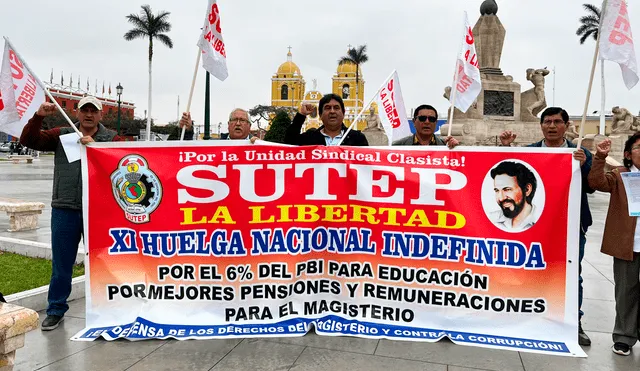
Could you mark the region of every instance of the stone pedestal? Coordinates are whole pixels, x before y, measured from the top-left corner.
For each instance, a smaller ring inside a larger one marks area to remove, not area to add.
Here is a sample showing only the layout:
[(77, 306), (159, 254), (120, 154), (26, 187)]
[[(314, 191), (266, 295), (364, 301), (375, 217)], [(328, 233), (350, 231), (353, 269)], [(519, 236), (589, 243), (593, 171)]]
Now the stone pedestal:
[(385, 132), (381, 130), (364, 130), (363, 133), (366, 137), (369, 144), (369, 146), (387, 146), (388, 144), (388, 138)]
[(38, 315), (35, 311), (10, 304), (4, 303), (0, 303), (0, 371), (12, 371), (15, 363), (15, 351), (24, 346), (25, 334), (28, 332), (38, 328), (38, 323), (39, 319)]
[(38, 202), (28, 202), (20, 200), (5, 198), (0, 198), (0, 211), (5, 211), (10, 219), (10, 226), (9, 231), (14, 232), (16, 231), (31, 230), (38, 228), (38, 218), (45, 206), (44, 203)]

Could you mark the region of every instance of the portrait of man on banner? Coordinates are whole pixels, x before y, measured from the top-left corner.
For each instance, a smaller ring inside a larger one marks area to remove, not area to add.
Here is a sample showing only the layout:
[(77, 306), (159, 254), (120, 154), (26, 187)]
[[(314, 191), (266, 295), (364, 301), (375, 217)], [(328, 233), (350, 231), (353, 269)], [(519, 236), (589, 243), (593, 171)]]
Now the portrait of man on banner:
[(542, 184), (532, 169), (523, 163), (514, 161), (502, 161), (490, 170), (489, 177), (490, 183), (485, 182), (485, 188), (491, 187), (497, 209), (487, 212), (489, 219), (501, 230), (514, 233), (525, 231), (535, 225), (542, 211), (542, 206), (535, 202), (541, 197), (536, 197), (540, 190)]

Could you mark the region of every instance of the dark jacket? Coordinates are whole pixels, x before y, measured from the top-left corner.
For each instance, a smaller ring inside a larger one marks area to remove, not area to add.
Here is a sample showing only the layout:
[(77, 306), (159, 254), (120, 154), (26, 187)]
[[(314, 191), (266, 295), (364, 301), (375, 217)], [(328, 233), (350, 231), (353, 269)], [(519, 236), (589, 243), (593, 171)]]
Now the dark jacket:
[[(303, 133), (300, 132), (306, 119), (304, 115), (297, 113), (291, 124), (287, 129), (284, 143), (292, 145), (326, 145), (325, 137), (320, 131), (325, 127), (323, 126), (317, 129), (310, 129)], [(351, 130), (343, 140), (342, 145), (347, 146), (368, 146), (368, 141), (364, 134), (357, 130)], [(349, 129), (343, 124), (341, 129), (345, 132)]]
[[(416, 144), (415, 135), (415, 134), (400, 139), (392, 143), (393, 146), (419, 145), (421, 144)], [(433, 137), (433, 141), (432, 145), (446, 146), (446, 144), (442, 138), (434, 134)]]
[(606, 192), (611, 194), (601, 247), (601, 252), (619, 259), (629, 261), (633, 261), (634, 257), (634, 240), (637, 218), (629, 216), (627, 194), (622, 179), (621, 174), (630, 170), (625, 167), (619, 167), (605, 173), (605, 169), (606, 157), (600, 157), (596, 154), (589, 177), (589, 184), (595, 189), (602, 192)]
[[(69, 163), (62, 145), (59, 139), (59, 136), (75, 132), (71, 127), (56, 128), (49, 130), (41, 130), (42, 124), (44, 117), (35, 115), (23, 129), (20, 140), (22, 144), (30, 148), (41, 151), (55, 151), (54, 164), (54, 178), (53, 182), (52, 207), (78, 210), (82, 210), (82, 181), (80, 161)], [(91, 137), (97, 142), (119, 141), (123, 139), (114, 132), (105, 128), (102, 124), (99, 124), (98, 131)]]
[[(582, 233), (587, 233), (588, 227), (592, 225), (592, 217), (589, 206), (587, 195), (596, 192), (589, 185), (588, 176), (591, 169), (593, 157), (589, 150), (581, 146), (586, 155), (586, 161), (581, 167), (582, 181), (581, 204), (580, 220)], [(543, 140), (529, 145), (526, 147), (542, 147)], [(576, 148), (578, 146), (567, 140), (568, 148)]]

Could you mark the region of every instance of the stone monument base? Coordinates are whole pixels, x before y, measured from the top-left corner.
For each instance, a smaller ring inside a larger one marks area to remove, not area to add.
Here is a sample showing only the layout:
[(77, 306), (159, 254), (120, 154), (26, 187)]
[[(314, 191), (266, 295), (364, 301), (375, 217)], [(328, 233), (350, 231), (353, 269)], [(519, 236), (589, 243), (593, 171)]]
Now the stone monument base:
[(388, 138), (385, 132), (381, 130), (364, 130), (363, 133), (367, 139), (369, 146), (387, 146), (388, 144)]

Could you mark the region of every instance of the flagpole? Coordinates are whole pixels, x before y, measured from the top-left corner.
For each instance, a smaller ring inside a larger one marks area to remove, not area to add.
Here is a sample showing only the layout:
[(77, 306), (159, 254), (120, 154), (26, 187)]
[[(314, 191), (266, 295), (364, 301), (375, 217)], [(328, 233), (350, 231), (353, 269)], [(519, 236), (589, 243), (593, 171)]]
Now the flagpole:
[(602, 20), (604, 20), (607, 4), (608, 0), (604, 0), (602, 9), (601, 14), (601, 22), (599, 26), (598, 35), (596, 41), (596, 46), (594, 54), (590, 76), (585, 103), (583, 114), (580, 127), (578, 140), (577, 147), (580, 149), (584, 134), (584, 130), (590, 97), (597, 63), (597, 59), (599, 52), (599, 43), (601, 35), (602, 27)]
[(450, 112), (449, 113), (448, 124), (447, 137), (450, 137), (452, 133), (453, 119), (455, 108), (455, 101), (457, 93), (457, 87), (459, 76), (459, 71), (460, 69), (458, 65), (460, 60), (456, 59), (456, 67), (454, 75), (454, 82), (450, 96), (451, 100)]
[(40, 79), (32, 71), (28, 65), (25, 60), (19, 53), (7, 37), (4, 37), (5, 42), (6, 42), (16, 55), (21, 61), (24, 66), (42, 89), (63, 116), (74, 130), (80, 137), (84, 136), (73, 123), (64, 110), (62, 109), (46, 87), (44, 85)]
[[(202, 52), (199, 47), (198, 49), (198, 53), (195, 65), (192, 82), (189, 96), (185, 112), (190, 114), (190, 108), (192, 101), (193, 94), (195, 86), (200, 61)], [(183, 141), (185, 136), (186, 126), (183, 126), (181, 133), (180, 140), (181, 141)]]
[(605, 60), (601, 58), (601, 101), (600, 118), (600, 122), (599, 135), (605, 135), (606, 122), (605, 115), (606, 98), (605, 75)]
[[(366, 106), (363, 106), (363, 108), (350, 125), (348, 129), (342, 137), (339, 143), (338, 142), (338, 146), (341, 145), (344, 140), (347, 136), (347, 135), (352, 129), (364, 112), (373, 102), (376, 98), (377, 95), (383, 87), (384, 86), (383, 84), (376, 92), (373, 96), (373, 98), (368, 102)], [(385, 84), (396, 72), (396, 70), (394, 70), (389, 76), (388, 78), (384, 80)], [(389, 132), (387, 135), (389, 136)]]

